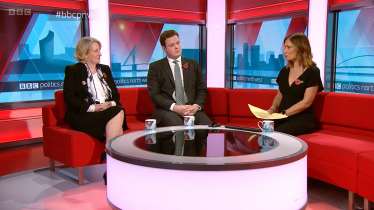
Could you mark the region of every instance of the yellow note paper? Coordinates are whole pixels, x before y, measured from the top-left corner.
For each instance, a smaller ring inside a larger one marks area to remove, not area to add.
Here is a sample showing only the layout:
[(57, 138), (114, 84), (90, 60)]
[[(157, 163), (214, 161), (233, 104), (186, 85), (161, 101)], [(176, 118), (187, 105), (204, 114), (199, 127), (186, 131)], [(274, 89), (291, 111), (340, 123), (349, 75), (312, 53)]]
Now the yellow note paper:
[(249, 108), (254, 115), (258, 118), (263, 119), (278, 119), (287, 118), (287, 116), (285, 115), (279, 114), (281, 113), (276, 113), (270, 114), (265, 110), (259, 108), (248, 104)]

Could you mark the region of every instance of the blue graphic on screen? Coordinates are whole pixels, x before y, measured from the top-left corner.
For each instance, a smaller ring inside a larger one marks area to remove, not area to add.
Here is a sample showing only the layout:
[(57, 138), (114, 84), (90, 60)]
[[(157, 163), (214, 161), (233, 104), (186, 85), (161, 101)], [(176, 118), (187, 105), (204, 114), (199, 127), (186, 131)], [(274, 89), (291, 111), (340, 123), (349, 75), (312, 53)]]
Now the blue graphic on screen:
[[(299, 18), (292, 18), (254, 23), (235, 26), (234, 31), (234, 50), (233, 54), (234, 58), (234, 66), (232, 79), (233, 83), (233, 88), (264, 89), (277, 89), (278, 87), (276, 80), (280, 70), (287, 64), (283, 54), (283, 41), (287, 34), (291, 34), (297, 32), (307, 32), (306, 19), (304, 16)], [(302, 31), (297, 31), (302, 28), (306, 29)]]
[(14, 53), (8, 66), (11, 66), (10, 73), (5, 82), (4, 88), (0, 94), (0, 103), (27, 101), (44, 100), (54, 99), (54, 92), (62, 87), (64, 75), (65, 66), (78, 62), (73, 57), (75, 50), (75, 46), (77, 42), (81, 37), (81, 21), (78, 19), (71, 19), (67, 20), (56, 18), (56, 15), (40, 14), (34, 13)]
[(374, 8), (369, 8), (367, 9), (339, 12), (338, 25), (336, 61), (336, 68), (335, 91), (338, 92), (345, 92), (369, 94), (374, 94), (374, 35), (374, 23), (373, 25), (374, 17)]
[(182, 48), (182, 57), (190, 58), (199, 61), (199, 26), (191, 25), (168, 24), (158, 23), (152, 23), (129, 21), (112, 19), (110, 22), (111, 56), (111, 66), (114, 79), (117, 86), (134, 87), (146, 87), (146, 79), (148, 72), (148, 68), (150, 63), (166, 57), (166, 55), (159, 42), (159, 37), (162, 32), (166, 30), (174, 30), (178, 32)]

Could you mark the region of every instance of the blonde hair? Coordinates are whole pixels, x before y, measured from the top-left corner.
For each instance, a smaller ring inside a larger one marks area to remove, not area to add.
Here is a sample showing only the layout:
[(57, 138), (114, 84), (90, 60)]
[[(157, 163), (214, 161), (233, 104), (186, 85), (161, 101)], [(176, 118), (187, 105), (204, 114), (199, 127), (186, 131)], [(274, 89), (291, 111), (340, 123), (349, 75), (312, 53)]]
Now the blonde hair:
[[(297, 51), (297, 58), (296, 58), (303, 67), (308, 68), (312, 67), (313, 66), (317, 64), (312, 60), (313, 56), (311, 51), (311, 47), (308, 39), (306, 35), (302, 33), (295, 33), (288, 36), (284, 39), (284, 45), (287, 40), (289, 40), (296, 47)], [(287, 68), (292, 68), (295, 64), (291, 61), (287, 61)]]
[(85, 63), (85, 55), (87, 55), (92, 48), (92, 44), (96, 42), (96, 43), (100, 44), (99, 45), (101, 49), (101, 42), (98, 40), (92, 37), (84, 37), (80, 39), (76, 45), (75, 50), (74, 59), (82, 63)]

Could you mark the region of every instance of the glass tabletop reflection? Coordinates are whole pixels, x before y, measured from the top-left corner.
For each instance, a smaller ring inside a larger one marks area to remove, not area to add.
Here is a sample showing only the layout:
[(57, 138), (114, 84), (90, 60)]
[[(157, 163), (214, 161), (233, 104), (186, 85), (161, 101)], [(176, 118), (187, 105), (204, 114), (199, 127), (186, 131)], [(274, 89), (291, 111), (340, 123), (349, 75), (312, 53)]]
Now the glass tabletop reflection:
[(141, 149), (151, 152), (168, 155), (202, 157), (221, 157), (234, 156), (247, 155), (266, 152), (275, 149), (279, 144), (276, 140), (268, 136), (247, 132), (220, 130), (196, 129), (187, 129), (183, 130), (160, 132), (146, 135), (136, 139), (134, 141), (135, 146)]

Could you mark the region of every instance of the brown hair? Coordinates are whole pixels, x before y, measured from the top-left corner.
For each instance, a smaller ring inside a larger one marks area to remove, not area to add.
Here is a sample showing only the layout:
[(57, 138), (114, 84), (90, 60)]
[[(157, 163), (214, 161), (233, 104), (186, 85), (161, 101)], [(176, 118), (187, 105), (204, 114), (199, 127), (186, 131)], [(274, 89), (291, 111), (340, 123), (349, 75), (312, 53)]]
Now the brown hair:
[[(304, 33), (295, 33), (288, 36), (284, 39), (284, 45), (287, 39), (289, 39), (292, 44), (297, 48), (297, 58), (296, 58), (303, 67), (308, 68), (309, 68), (317, 64), (312, 60), (313, 56), (311, 51), (311, 47), (309, 41), (307, 37)], [(292, 68), (295, 64), (291, 61), (287, 61), (287, 68)]]
[(179, 34), (174, 30), (169, 30), (162, 32), (160, 36), (160, 42), (161, 46), (167, 47), (166, 46), (165, 40), (168, 38), (170, 38), (176, 35), (177, 36), (179, 37)]
[(76, 45), (75, 50), (74, 59), (82, 63), (86, 62), (85, 61), (85, 55), (89, 53), (89, 52), (92, 48), (92, 44), (96, 42), (96, 43), (100, 44), (99, 45), (101, 49), (101, 42), (98, 40), (92, 37), (84, 37), (80, 39)]

